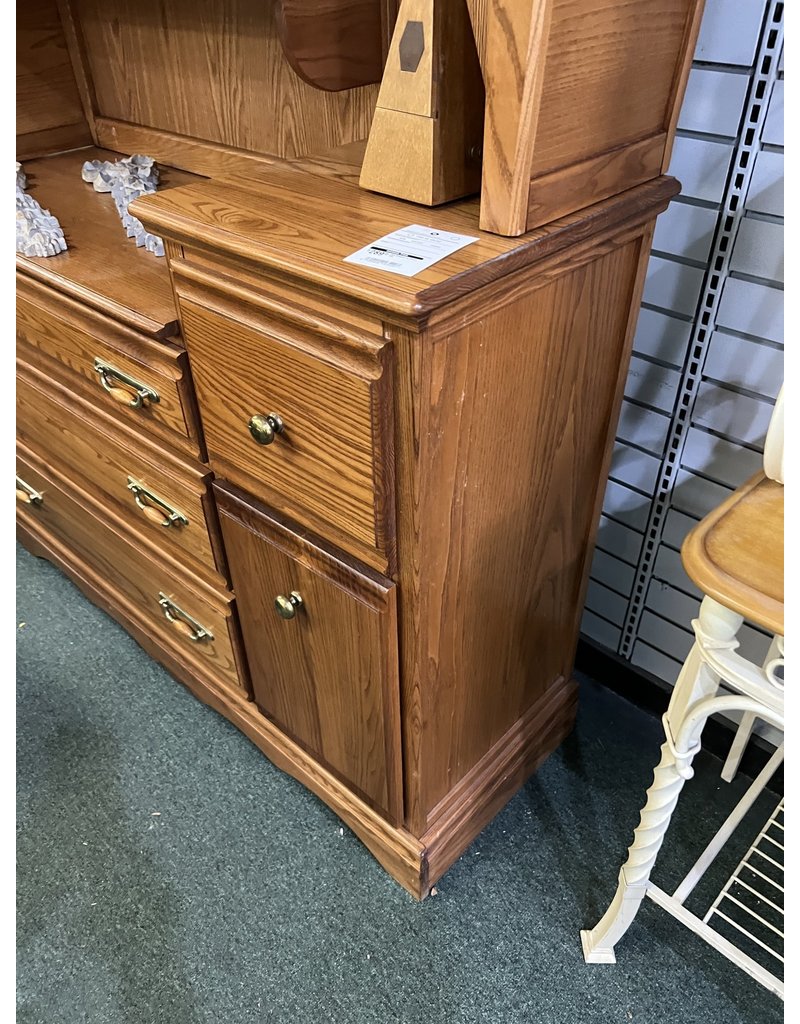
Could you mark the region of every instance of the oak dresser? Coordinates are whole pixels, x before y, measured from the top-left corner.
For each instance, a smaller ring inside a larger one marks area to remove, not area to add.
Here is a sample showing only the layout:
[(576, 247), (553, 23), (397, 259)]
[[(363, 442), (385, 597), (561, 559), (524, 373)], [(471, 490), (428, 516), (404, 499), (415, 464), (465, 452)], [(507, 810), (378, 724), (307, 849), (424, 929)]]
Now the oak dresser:
[[(571, 675), (587, 573), (656, 216), (679, 188), (662, 174), (511, 239), (479, 230), (480, 201), (469, 198), (429, 211), (357, 186), (374, 88), (349, 89), (354, 107), (326, 108), (329, 155), (304, 158), (291, 147), (271, 159), (250, 157), (246, 147), (147, 124), (140, 95), (126, 122), (118, 114), (121, 87), (103, 56), (108, 28), (96, 3), (42, 3), (27, 35), (26, 60), (44, 60), (35, 43), (46, 29), (51, 53), (40, 77), (69, 52), (77, 102), (64, 111), (35, 106), (20, 146), (31, 194), (60, 218), (70, 249), (47, 260), (18, 256), (17, 505), (20, 539), (32, 552), (50, 558), (188, 688), (238, 726), (272, 761), (326, 801), (400, 883), (420, 899), (573, 726), (577, 691)], [(127, 241), (109, 197), (96, 195), (79, 177), (84, 160), (147, 151), (160, 161), (163, 186), (131, 207), (149, 230), (165, 238), (167, 258), (159, 260)], [(357, 249), (412, 222), (478, 240), (411, 278), (344, 262)]]

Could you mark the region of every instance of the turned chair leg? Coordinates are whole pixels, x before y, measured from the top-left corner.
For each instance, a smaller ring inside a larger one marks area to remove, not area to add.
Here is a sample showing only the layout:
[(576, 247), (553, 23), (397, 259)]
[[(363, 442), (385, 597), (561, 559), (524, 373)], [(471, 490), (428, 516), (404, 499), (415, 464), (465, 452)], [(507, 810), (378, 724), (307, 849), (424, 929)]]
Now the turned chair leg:
[(713, 695), (718, 688), (720, 679), (703, 660), (703, 646), (736, 646), (735, 638), (743, 619), (706, 596), (701, 606), (699, 618), (695, 625), (698, 639), (689, 654), (676, 683), (664, 721), (666, 739), (661, 749), (661, 758), (654, 774), (627, 859), (620, 870), (617, 891), (606, 913), (593, 929), (580, 931), (586, 963), (615, 963), (614, 946), (629, 928), (647, 892), (650, 876), (684, 783), (692, 775), (691, 762), (698, 749), (704, 720), (700, 722), (684, 750), (676, 750), (674, 741), (690, 711), (698, 702)]

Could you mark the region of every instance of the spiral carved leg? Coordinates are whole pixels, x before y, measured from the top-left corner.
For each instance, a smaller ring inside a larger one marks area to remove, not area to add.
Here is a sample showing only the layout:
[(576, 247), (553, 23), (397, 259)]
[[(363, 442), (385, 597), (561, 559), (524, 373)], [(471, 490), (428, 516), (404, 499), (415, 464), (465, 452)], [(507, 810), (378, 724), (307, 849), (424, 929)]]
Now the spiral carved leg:
[(647, 797), (627, 858), (620, 871), (617, 891), (605, 915), (593, 929), (580, 931), (586, 963), (615, 963), (613, 947), (624, 934), (632, 922), (645, 895), (649, 879), (685, 780), (679, 772), (670, 744), (665, 742), (661, 749), (661, 759), (654, 771), (654, 780), (647, 792)]

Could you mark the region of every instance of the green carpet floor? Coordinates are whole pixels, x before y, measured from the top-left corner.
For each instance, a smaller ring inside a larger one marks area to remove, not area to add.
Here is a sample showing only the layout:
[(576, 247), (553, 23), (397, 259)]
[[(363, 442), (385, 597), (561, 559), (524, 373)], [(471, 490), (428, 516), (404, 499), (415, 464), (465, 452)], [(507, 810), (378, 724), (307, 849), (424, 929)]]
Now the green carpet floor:
[[(18, 999), (20, 1024), (251, 1024), (395, 1024), (512, 1024), (613, 1024), (779, 1022), (782, 1003), (648, 901), (618, 949), (618, 965), (586, 967), (582, 959), (578, 929), (594, 923), (609, 901), (660, 743), (660, 723), (587, 679), (583, 680), (578, 728), (440, 881), (437, 894), (419, 905), (385, 874), (368, 852), (323, 804), (272, 766), (246, 738), (190, 695), (51, 565), (20, 550), (18, 557)], [(718, 761), (701, 754), (657, 866), (656, 881), (666, 888), (680, 877), (748, 780), (720, 783)], [(766, 793), (756, 812), (763, 822), (776, 799)], [(738, 857), (735, 851), (721, 869), (724, 877)]]

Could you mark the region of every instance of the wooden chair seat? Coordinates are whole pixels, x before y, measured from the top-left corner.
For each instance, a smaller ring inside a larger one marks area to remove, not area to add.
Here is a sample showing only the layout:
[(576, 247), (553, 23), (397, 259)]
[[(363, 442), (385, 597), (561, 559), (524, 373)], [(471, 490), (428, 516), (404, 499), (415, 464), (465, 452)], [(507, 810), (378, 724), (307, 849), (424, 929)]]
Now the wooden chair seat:
[(687, 536), (682, 547), (682, 558), (687, 574), (704, 593), (754, 623), (775, 634), (784, 635), (784, 486), (759, 473), (732, 494), (730, 498), (702, 520)]

